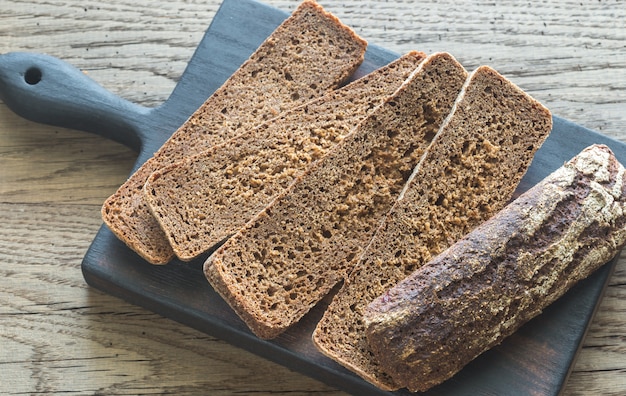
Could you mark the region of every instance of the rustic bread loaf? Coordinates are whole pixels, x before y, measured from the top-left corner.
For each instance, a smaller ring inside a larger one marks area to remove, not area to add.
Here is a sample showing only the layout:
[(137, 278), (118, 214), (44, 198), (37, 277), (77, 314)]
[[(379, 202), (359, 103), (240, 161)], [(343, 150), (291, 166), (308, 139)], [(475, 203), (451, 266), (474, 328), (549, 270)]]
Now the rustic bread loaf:
[(449, 112), (467, 76), (462, 66), (448, 54), (439, 53), (429, 56), (394, 94), (386, 100), (349, 135), (314, 164), (264, 210), (216, 251), (205, 263), (205, 274), (213, 286), (257, 335), (263, 338), (274, 337), (296, 322), (345, 277), (378, 226), (381, 219), (394, 203), (416, 164)]
[(143, 197), (142, 188), (149, 175), (156, 170), (190, 155), (196, 154), (252, 128), (266, 120), (273, 118), (285, 110), (304, 103), (323, 94), (345, 82), (363, 60), (366, 43), (351, 30), (313, 1), (304, 1), (286, 21), (282, 23), (256, 51), (171, 137), (152, 158), (147, 161), (110, 197), (106, 200), (102, 208), (102, 218), (115, 235), (145, 259), (154, 264), (166, 264), (174, 255), (164, 233), (152, 215)]
[(468, 79), (450, 115), (417, 167), (401, 198), (391, 211), (339, 292), (334, 298), (314, 332), (314, 343), (322, 352), (383, 389), (396, 389), (399, 385), (383, 371), (372, 357), (366, 338), (362, 315), (368, 303), (498, 211), (509, 201), (518, 183), (526, 171), (536, 151), (551, 131), (551, 115), (549, 111), (513, 84), (490, 68), (483, 66), (474, 71)]
[(626, 242), (626, 178), (624, 169), (606, 146), (592, 146), (522, 195), (500, 212), (371, 303), (365, 311), (364, 317), (369, 343), (382, 368), (400, 385), (414, 391), (423, 391), (448, 379), (478, 355), (496, 345), (561, 296), (572, 286), (589, 275), (616, 255)]
[(410, 52), (399, 59), (341, 88), (303, 105), (287, 111), (280, 116), (204, 152), (187, 158), (157, 171), (150, 176), (144, 186), (145, 198), (154, 216), (158, 220), (178, 258), (187, 261), (209, 250), (233, 234), (256, 214), (268, 205), (275, 196), (289, 185), (308, 165), (322, 156), (380, 104), (382, 100), (394, 92), (426, 56), (422, 53)]

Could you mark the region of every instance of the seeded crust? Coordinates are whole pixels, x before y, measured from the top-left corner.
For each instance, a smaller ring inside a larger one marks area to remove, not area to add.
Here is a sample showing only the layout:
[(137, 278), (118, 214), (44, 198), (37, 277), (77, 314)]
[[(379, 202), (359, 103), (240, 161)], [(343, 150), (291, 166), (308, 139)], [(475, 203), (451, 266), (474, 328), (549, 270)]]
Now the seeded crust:
[(154, 156), (144, 163), (104, 204), (101, 211), (103, 220), (115, 235), (146, 260), (154, 264), (166, 264), (174, 255), (164, 233), (145, 202), (142, 188), (149, 175), (158, 169), (219, 144), (275, 116), (288, 109), (307, 102), (339, 86), (346, 81), (362, 61), (367, 44), (351, 30), (313, 1), (304, 1), (288, 19), (280, 25), (246, 62), (179, 128)]
[(164, 231), (177, 257), (186, 262), (207, 251), (233, 234), (256, 214), (265, 208), (278, 193), (288, 187), (295, 177), (342, 139), (386, 98), (394, 92), (427, 55), (414, 51), (344, 87), (289, 111), (255, 128), (206, 151), (171, 165), (152, 174), (144, 186), (145, 200)]
[(208, 280), (259, 337), (271, 339), (296, 322), (345, 277), (350, 270), (354, 258), (358, 256), (371, 238), (381, 219), (394, 203), (416, 164), (451, 109), (467, 75), (461, 65), (448, 54), (441, 53), (428, 56), (397, 91), (382, 104), (349, 135), (325, 156), (314, 164), (262, 212), (217, 250), (207, 261), (204, 268)]
[(369, 342), (381, 366), (401, 385), (413, 391), (423, 391), (448, 379), (478, 355), (496, 345), (561, 296), (576, 283), (588, 276), (617, 254), (626, 242), (626, 178), (624, 169), (606, 146), (592, 146), (539, 183), (482, 225), (370, 304), (364, 314)]
[(372, 354), (367, 343), (362, 315), (368, 303), (427, 262), (479, 224), (493, 215), (509, 201), (517, 185), (529, 166), (535, 153), (551, 131), (551, 114), (546, 108), (489, 67), (483, 66), (474, 71), (465, 85), (449, 117), (417, 167), (401, 198), (391, 211), (361, 257), (357, 265), (333, 300), (313, 334), (313, 341), (322, 352), (382, 389), (395, 390), (400, 386), (383, 371)]

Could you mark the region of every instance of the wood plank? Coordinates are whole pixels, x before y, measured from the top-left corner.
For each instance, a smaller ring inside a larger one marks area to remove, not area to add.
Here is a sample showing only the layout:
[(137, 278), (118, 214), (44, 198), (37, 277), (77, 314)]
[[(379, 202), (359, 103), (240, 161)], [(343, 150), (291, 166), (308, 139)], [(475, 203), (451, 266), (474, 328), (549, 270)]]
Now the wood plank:
[[(0, 386), (3, 394), (50, 393), (67, 390), (81, 394), (135, 394), (143, 392), (161, 393), (166, 391), (201, 393), (210, 388), (212, 394), (231, 394), (233, 380), (241, 393), (272, 392), (283, 394), (314, 389), (333, 394), (332, 389), (304, 376), (292, 374), (288, 369), (233, 347), (217, 339), (100, 292), (86, 285), (80, 271), (80, 261), (89, 241), (83, 236), (95, 233), (100, 224), (98, 217), (99, 205), (56, 204), (52, 212), (48, 204), (32, 204), (28, 205), (0, 203), (0, 215), (5, 224), (0, 230), (2, 266), (0, 272), (2, 283), (0, 290), (0, 343), (2, 347), (0, 366), (4, 374)], [(281, 381), (268, 381), (267, 378), (281, 378)]]
[(86, 203), (99, 205), (124, 182), (136, 159), (137, 153), (106, 138), (73, 130), (46, 126), (28, 121), (19, 117), (9, 110), (4, 103), (0, 103), (0, 159), (3, 168), (0, 174), (0, 197), (3, 202), (26, 203), (56, 202), (65, 203)]

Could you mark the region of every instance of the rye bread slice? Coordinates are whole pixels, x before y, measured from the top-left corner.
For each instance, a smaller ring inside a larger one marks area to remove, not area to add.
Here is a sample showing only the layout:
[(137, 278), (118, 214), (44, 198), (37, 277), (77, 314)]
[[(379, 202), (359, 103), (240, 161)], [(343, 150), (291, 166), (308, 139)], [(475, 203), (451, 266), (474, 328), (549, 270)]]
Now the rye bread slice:
[(481, 353), (497, 345), (566, 292), (575, 284), (588, 276), (616, 255), (626, 242), (626, 176), (624, 168), (606, 146), (593, 145), (586, 149), (466, 236), (378, 298), (367, 307), (364, 317), (369, 344), (382, 367), (398, 384), (412, 391), (424, 391), (448, 379)]
[(322, 352), (382, 389), (393, 390), (399, 387), (381, 368), (372, 353), (367, 342), (363, 317), (364, 310), (371, 301), (421, 266), (506, 205), (529, 166), (535, 153), (551, 131), (552, 121), (550, 112), (538, 102), (491, 68), (482, 65), (470, 75), (450, 115), (417, 167), (401, 198), (388, 215), (350, 275), (331, 303), (313, 334), (314, 343)]
[(437, 53), (424, 60), (404, 84), (388, 98), (349, 135), (325, 156), (310, 167), (266, 208), (218, 249), (206, 262), (204, 270), (208, 280), (247, 324), (254, 333), (263, 338), (275, 337), (296, 322), (348, 274), (352, 266), (395, 201), (419, 160), (449, 112), (467, 76), (462, 66), (449, 54)]
[(307, 102), (339, 86), (346, 81), (363, 60), (367, 42), (360, 38), (348, 27), (313, 1), (304, 1), (261, 45), (249, 59), (167, 140), (165, 144), (128, 179), (104, 204), (101, 211), (104, 222), (116, 236), (146, 260), (154, 264), (166, 264), (174, 255), (164, 233), (145, 202), (142, 188), (149, 175), (158, 169), (219, 144), (277, 115), (286, 110)]
[(211, 149), (168, 166), (153, 173), (144, 185), (145, 199), (151, 211), (165, 233), (177, 257), (185, 262), (209, 250), (233, 234), (264, 208), (310, 164), (325, 154), (329, 149), (340, 141), (386, 98), (394, 92), (427, 55), (417, 52), (410, 52), (399, 59), (339, 89), (291, 110)]

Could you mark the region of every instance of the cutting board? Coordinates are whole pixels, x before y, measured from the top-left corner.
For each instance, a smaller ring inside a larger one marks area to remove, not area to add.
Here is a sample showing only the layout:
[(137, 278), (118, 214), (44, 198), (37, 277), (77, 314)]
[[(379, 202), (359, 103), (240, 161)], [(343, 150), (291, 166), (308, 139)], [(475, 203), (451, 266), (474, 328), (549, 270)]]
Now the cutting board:
[[(120, 142), (138, 151), (137, 168), (235, 71), (288, 14), (252, 0), (224, 0), (171, 96), (158, 108), (146, 108), (124, 100), (105, 90), (77, 69), (58, 59), (38, 54), (13, 53), (0, 56), (0, 98), (16, 113), (32, 121), (96, 133)], [(91, 286), (222, 339), (348, 392), (356, 394), (388, 395), (319, 353), (311, 342), (311, 334), (327, 302), (321, 303), (298, 324), (275, 340), (263, 341), (254, 336), (205, 280), (202, 271), (203, 257), (189, 263), (176, 261), (164, 266), (151, 266), (120, 242), (106, 227), (102, 226), (81, 263), (84, 278)], [(576, 286), (562, 298), (500, 345), (482, 355), (451, 379), (429, 391), (428, 395), (530, 394), (557, 395), (565, 382), (617, 259), (616, 257), (590, 277)], [(589, 145), (595, 143), (604, 143), (611, 147), (620, 161), (626, 164), (626, 145), (558, 117), (554, 117), (554, 126), (551, 135), (539, 151), (515, 194), (523, 192)], [(364, 62), (353, 78), (359, 77), (395, 59), (400, 55), (370, 44)], [(410, 394), (403, 389), (394, 394)]]

